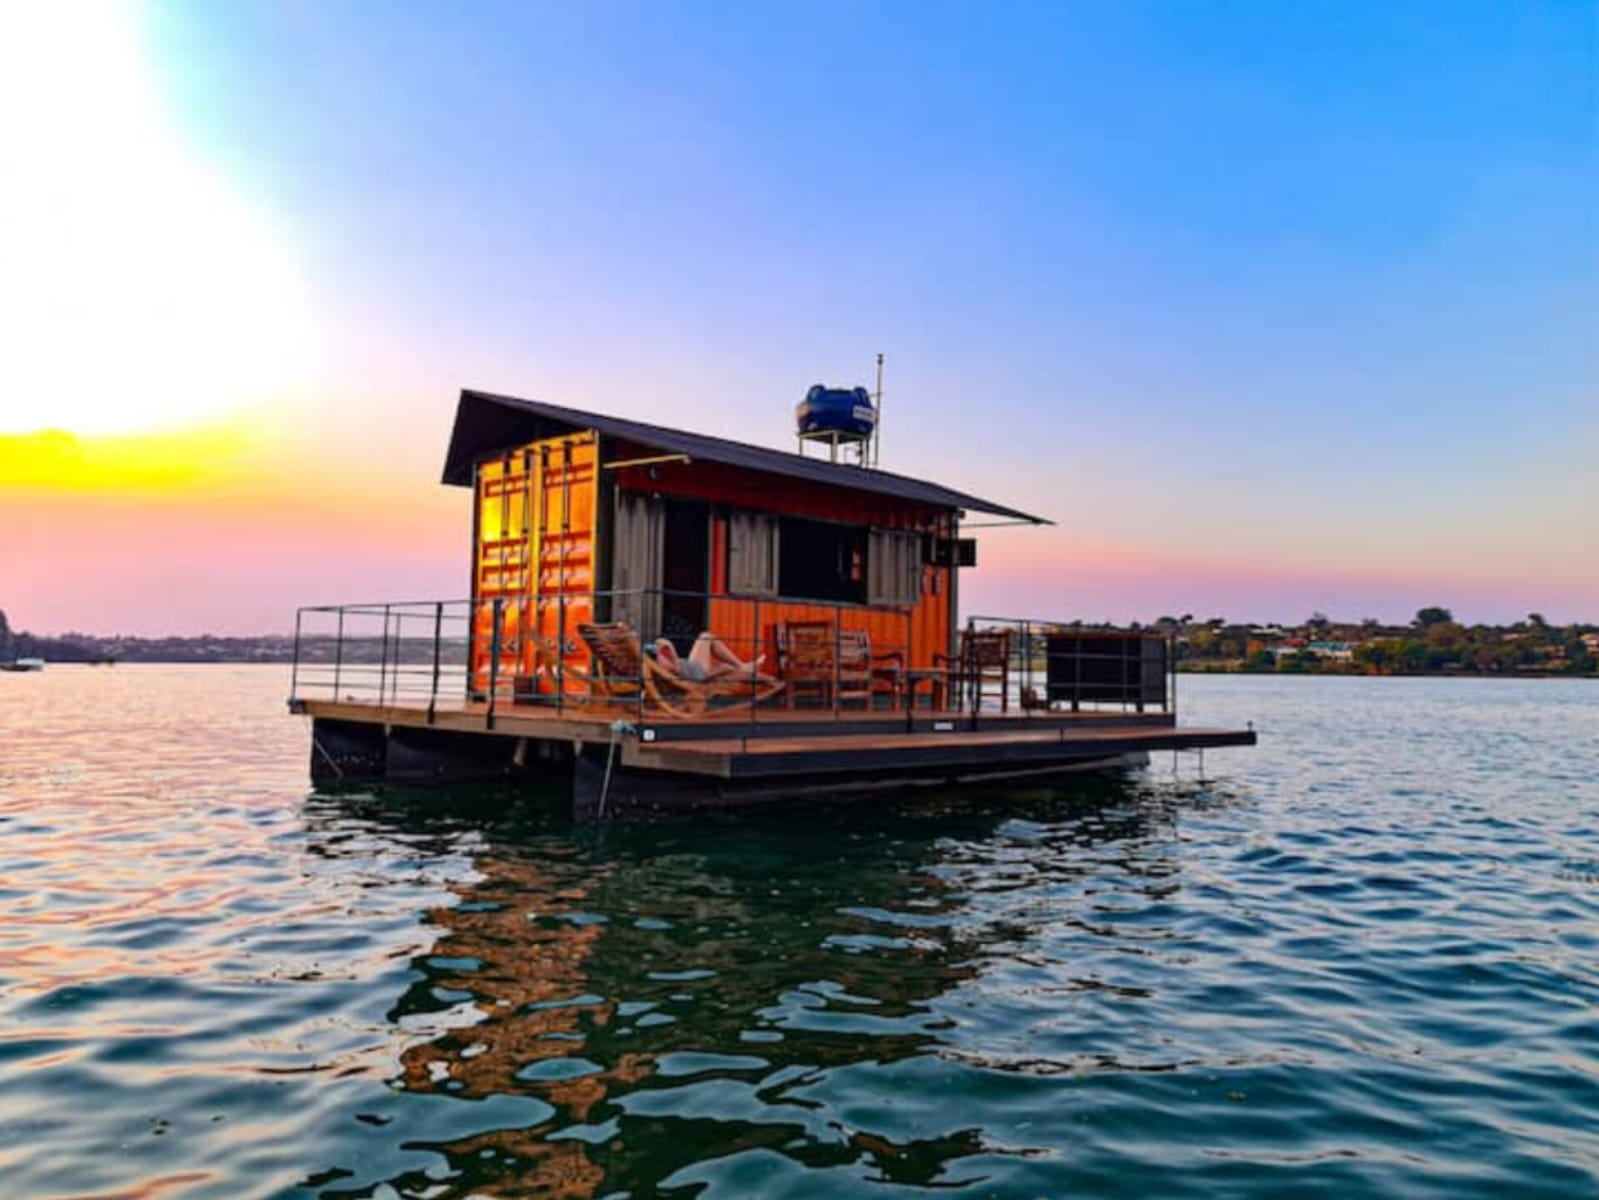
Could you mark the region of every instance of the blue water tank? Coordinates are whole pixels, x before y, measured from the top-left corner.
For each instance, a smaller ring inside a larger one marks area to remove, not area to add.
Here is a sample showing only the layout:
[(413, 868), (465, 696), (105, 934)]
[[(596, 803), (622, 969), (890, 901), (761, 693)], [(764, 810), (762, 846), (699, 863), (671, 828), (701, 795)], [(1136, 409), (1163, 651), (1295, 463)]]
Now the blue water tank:
[(836, 433), (851, 437), (865, 438), (872, 435), (877, 416), (869, 393), (863, 386), (850, 389), (830, 388), (819, 384), (811, 387), (795, 411), (799, 434)]

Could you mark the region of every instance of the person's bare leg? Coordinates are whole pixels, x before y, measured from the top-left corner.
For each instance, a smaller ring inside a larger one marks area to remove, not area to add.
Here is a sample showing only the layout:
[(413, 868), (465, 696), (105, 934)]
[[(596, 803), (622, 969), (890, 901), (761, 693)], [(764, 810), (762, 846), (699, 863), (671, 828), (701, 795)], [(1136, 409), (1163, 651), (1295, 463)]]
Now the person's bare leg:
[(688, 655), (689, 661), (695, 664), (706, 679), (714, 678), (722, 674), (727, 668), (718, 659), (716, 651), (720, 646), (719, 641), (710, 633), (702, 632), (696, 639)]
[(758, 656), (754, 663), (739, 659), (735, 652), (712, 633), (704, 632), (697, 639), (690, 653), (690, 660), (696, 662), (704, 671), (708, 679), (735, 673), (748, 674), (754, 677), (759, 677), (759, 667), (765, 656)]

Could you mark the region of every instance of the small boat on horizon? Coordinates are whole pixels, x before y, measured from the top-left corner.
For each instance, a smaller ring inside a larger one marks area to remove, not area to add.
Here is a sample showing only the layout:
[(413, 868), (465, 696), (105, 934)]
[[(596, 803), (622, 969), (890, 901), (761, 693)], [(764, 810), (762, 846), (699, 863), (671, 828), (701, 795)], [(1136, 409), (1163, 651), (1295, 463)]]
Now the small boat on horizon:
[(42, 671), (45, 666), (45, 659), (36, 657), (22, 657), (7, 663), (0, 663), (0, 671), (15, 672), (35, 672)]

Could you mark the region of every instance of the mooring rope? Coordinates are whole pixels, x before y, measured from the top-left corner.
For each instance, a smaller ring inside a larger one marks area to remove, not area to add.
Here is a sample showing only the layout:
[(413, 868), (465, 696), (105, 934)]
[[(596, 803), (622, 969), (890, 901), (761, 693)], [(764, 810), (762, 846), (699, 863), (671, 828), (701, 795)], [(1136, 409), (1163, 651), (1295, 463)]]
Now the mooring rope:
[(314, 750), (322, 756), (333, 770), (337, 778), (343, 779), (345, 774), (337, 760), (323, 747), (317, 737), (313, 726), (311, 733), (311, 743)]
[(610, 729), (611, 733), (601, 791), (596, 812), (596, 820), (603, 820), (618, 740), (621, 734), (635, 732), (635, 727), (630, 723), (621, 719), (611, 722)]

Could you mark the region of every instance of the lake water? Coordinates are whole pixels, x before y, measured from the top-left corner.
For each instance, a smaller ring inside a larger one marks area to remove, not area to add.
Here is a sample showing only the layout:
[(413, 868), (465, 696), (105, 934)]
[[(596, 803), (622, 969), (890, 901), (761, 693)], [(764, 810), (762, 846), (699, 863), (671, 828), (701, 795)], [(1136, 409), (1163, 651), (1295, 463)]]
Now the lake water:
[(563, 825), (548, 798), (497, 792), (314, 795), (306, 783), (307, 729), (282, 707), (288, 676), (279, 668), (57, 667), (0, 681), (0, 1194), (15, 1198), (778, 1196), (1240, 1196), (1571, 1197), (1599, 1195), (1599, 685), (1582, 681), (1182, 678), (1186, 721), (1257, 724), (1261, 745), (1178, 762), (1166, 755), (1134, 777), (834, 810), (590, 830)]

